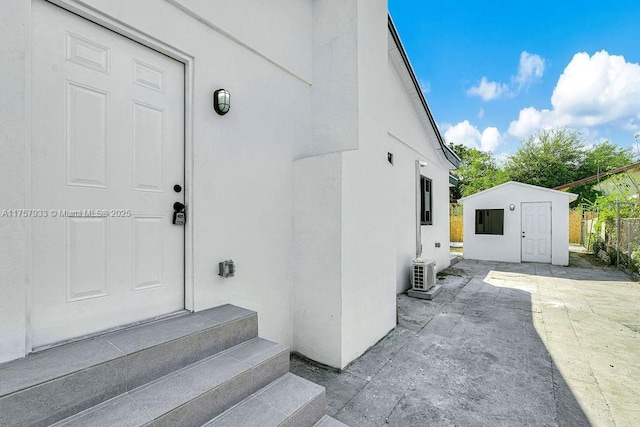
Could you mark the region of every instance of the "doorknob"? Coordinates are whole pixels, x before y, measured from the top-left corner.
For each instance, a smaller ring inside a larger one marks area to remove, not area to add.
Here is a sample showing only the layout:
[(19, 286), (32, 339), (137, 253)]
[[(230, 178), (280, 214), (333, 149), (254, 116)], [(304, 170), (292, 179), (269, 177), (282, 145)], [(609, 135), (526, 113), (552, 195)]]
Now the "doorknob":
[(173, 206), (173, 209), (178, 212), (183, 211), (185, 207), (185, 206), (183, 203), (179, 202), (175, 202)]

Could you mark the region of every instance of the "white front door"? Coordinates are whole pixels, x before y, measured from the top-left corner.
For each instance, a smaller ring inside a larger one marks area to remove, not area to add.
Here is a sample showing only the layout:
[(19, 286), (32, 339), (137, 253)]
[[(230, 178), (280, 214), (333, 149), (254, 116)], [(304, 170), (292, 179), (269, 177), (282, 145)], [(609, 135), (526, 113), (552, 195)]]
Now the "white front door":
[(184, 227), (172, 224), (174, 202), (184, 202), (184, 190), (174, 186), (184, 187), (184, 64), (44, 1), (37, 0), (33, 2), (32, 112), (32, 207), (41, 217), (32, 219), (31, 308), (32, 344), (35, 348), (184, 309)]
[(522, 253), (521, 258), (522, 262), (528, 262), (551, 263), (551, 202), (538, 202), (536, 203), (522, 203)]

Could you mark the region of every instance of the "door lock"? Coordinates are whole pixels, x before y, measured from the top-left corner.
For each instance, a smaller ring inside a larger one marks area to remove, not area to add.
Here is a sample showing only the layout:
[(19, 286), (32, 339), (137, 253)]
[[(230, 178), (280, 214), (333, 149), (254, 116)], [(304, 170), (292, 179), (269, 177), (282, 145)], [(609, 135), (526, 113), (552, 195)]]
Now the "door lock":
[(173, 224), (176, 225), (185, 225), (186, 223), (186, 217), (185, 206), (183, 203), (179, 202), (175, 202), (173, 206), (174, 211), (173, 218)]

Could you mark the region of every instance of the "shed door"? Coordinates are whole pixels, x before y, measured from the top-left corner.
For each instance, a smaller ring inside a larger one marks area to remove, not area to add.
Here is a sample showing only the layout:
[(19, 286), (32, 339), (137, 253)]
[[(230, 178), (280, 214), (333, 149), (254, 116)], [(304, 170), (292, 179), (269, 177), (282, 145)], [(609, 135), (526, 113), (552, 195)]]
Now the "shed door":
[(44, 1), (33, 1), (32, 154), (32, 208), (46, 211), (46, 217), (32, 219), (31, 319), (33, 347), (39, 347), (184, 309), (184, 227), (172, 224), (174, 202), (184, 202), (184, 191), (174, 191), (174, 185), (184, 186), (184, 64)]
[(522, 203), (521, 209), (522, 215), (521, 223), (522, 225), (522, 239), (521, 258), (522, 262), (528, 262), (551, 263), (551, 243), (552, 239), (551, 226), (551, 202), (538, 202), (536, 203)]

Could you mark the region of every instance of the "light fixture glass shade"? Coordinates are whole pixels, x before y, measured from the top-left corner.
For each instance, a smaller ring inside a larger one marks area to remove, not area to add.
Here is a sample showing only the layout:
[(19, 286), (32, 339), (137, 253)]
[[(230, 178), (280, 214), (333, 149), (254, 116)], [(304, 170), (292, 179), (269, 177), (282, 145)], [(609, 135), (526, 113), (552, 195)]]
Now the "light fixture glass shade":
[(230, 109), (230, 94), (227, 90), (223, 89), (219, 89), (214, 92), (213, 99), (213, 103), (214, 109), (219, 115), (223, 115), (227, 113)]

